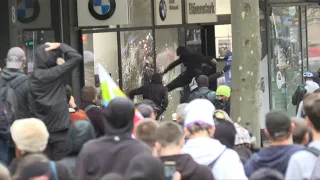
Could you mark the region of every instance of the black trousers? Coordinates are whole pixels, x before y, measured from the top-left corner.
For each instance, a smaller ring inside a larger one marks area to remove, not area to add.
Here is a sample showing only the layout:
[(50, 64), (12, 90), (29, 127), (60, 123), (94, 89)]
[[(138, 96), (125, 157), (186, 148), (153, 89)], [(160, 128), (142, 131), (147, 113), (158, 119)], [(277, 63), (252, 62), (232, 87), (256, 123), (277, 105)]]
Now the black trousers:
[(167, 87), (168, 91), (169, 92), (177, 88), (186, 86), (187, 85), (191, 83), (192, 79), (198, 75), (197, 73), (185, 71), (185, 72), (181, 74), (176, 78), (169, 83), (166, 87)]
[(67, 138), (68, 130), (64, 130), (58, 132), (50, 133), (50, 137), (46, 148), (44, 153), (48, 156), (48, 158), (54, 161), (58, 161), (68, 155), (69, 151), (68, 145), (66, 140)]

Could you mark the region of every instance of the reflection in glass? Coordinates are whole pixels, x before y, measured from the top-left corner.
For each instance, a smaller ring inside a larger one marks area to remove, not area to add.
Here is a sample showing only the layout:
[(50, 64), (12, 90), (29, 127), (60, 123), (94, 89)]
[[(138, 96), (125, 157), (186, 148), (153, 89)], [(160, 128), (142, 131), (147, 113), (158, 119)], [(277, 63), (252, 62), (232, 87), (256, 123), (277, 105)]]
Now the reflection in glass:
[(308, 56), (309, 70), (314, 71), (312, 72), (317, 72), (320, 67), (320, 38), (319, 34), (320, 30), (320, 8), (308, 8), (307, 11), (307, 28), (308, 46)]
[(152, 15), (151, 6), (151, 0), (128, 0), (129, 8), (129, 24), (127, 25), (121, 25), (121, 27), (128, 27), (147, 26), (151, 26), (152, 24), (152, 18), (151, 13)]
[(270, 39), (271, 49), (271, 76), (272, 104), (272, 108), (285, 112), (291, 116), (296, 114), (296, 107), (292, 105), (291, 99), (298, 85), (302, 84), (301, 72), (302, 74), (301, 56), (300, 23), (299, 14), (300, 12), (298, 7), (294, 6), (290, 7), (272, 7), (272, 13), (270, 18), (271, 24), (271, 35)]
[[(179, 42), (179, 38), (178, 29), (173, 28), (175, 29), (166, 29), (156, 30), (156, 44), (157, 60), (156, 58), (158, 72), (162, 72), (168, 65), (177, 59), (176, 54), (176, 49), (178, 46)], [(166, 111), (163, 115), (162, 119), (166, 120), (170, 120), (172, 118), (172, 114), (175, 113), (177, 105), (179, 104), (180, 100), (180, 92), (178, 89), (169, 93), (169, 105)], [(181, 66), (177, 66), (177, 67), (169, 72), (163, 77), (164, 81), (164, 84), (167, 84), (181, 73)]]
[(128, 92), (143, 85), (144, 83), (149, 81), (154, 71), (154, 61), (153, 56), (154, 58), (153, 47), (153, 38), (150, 30), (144, 30), (140, 31), (131, 31), (121, 32), (121, 54), (122, 70), (123, 86), (122, 88), (125, 93), (129, 93)]
[[(98, 79), (96, 78), (98, 73), (97, 68), (97, 64), (103, 65), (110, 74), (116, 83), (119, 83), (118, 64), (117, 38), (117, 32), (108, 32), (104, 33), (83, 34), (82, 38), (83, 42), (83, 50), (84, 64), (85, 86), (94, 86), (98, 85), (97, 81)], [(104, 43), (108, 42), (107, 47)]]
[(44, 44), (46, 42), (53, 42), (55, 41), (54, 32), (53, 30), (48, 30), (44, 31), (38, 30), (40, 31), (24, 31), (21, 36), (19, 36), (20, 47), (24, 50), (25, 50), (27, 58), (27, 65), (25, 71), (25, 72), (30, 74), (33, 70), (33, 64), (32, 57), (34, 48), (38, 45)]
[(201, 29), (189, 29), (191, 30), (186, 30), (186, 42), (188, 49), (195, 53), (202, 53), (201, 44), (202, 40), (201, 42)]
[(216, 57), (219, 58), (224, 58), (227, 54), (228, 51), (232, 52), (232, 35), (231, 24), (227, 24), (229, 25), (216, 25), (215, 27), (216, 51)]

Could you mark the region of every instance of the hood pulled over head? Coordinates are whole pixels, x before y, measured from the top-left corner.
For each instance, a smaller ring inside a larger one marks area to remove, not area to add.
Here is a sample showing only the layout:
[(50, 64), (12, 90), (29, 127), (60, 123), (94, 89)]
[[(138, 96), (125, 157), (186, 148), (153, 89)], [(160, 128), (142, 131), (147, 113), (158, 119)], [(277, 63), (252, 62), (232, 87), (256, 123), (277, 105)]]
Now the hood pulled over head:
[(133, 122), (135, 110), (135, 107), (133, 103), (130, 99), (121, 97), (122, 98), (117, 98), (113, 99), (103, 111), (102, 119), (103, 118), (106, 125), (105, 130), (106, 128), (106, 134), (109, 135), (117, 135), (127, 133), (131, 133), (134, 127)]
[(62, 53), (58, 50), (45, 51), (45, 47), (46, 49), (48, 46), (44, 44), (38, 47), (34, 50), (34, 58), (33, 56), (34, 64), (34, 69), (47, 69), (53, 67), (57, 65), (56, 62), (57, 58), (62, 57)]
[(156, 73), (152, 75), (151, 81), (154, 83), (162, 84), (163, 80), (161, 74)]
[(95, 133), (95, 131), (90, 121), (86, 120), (81, 120), (74, 122), (71, 126), (68, 133), (68, 140), (69, 152), (72, 153), (76, 153), (80, 152), (81, 149), (84, 144), (90, 140), (94, 139), (96, 138)]
[(187, 48), (183, 46), (179, 46), (176, 51), (177, 56), (179, 56), (191, 54), (191, 53)]

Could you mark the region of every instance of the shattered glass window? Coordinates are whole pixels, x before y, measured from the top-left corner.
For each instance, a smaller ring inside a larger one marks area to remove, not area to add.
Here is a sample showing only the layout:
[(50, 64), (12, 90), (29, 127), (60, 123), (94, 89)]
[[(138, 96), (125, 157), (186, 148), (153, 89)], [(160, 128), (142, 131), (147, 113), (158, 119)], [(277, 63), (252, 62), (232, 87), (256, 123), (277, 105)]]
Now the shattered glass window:
[(153, 41), (153, 37), (150, 30), (142, 30), (140, 31), (129, 31), (121, 32), (121, 56), (122, 68), (123, 90), (126, 94), (127, 93), (136, 88), (138, 88), (145, 83), (149, 82), (154, 71), (154, 62)]

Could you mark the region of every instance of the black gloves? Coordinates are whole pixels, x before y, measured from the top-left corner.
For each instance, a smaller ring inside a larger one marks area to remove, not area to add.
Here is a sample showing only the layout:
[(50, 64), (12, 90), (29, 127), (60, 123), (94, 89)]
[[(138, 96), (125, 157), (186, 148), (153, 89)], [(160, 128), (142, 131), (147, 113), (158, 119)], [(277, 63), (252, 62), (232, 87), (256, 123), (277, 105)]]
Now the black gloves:
[(224, 65), (223, 71), (224, 73), (230, 70), (231, 69), (231, 65), (226, 65), (225, 67)]

